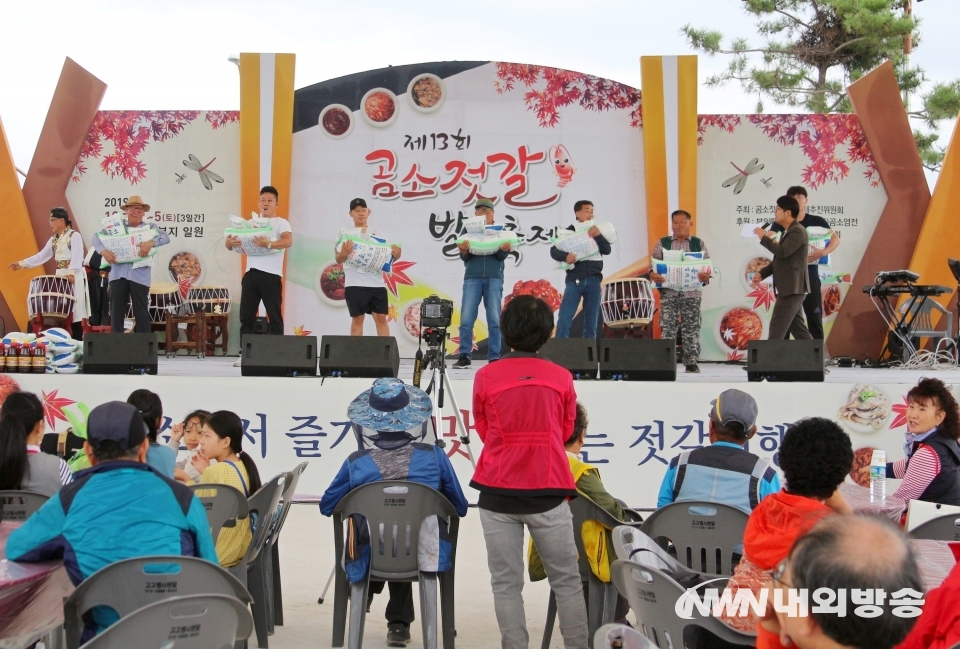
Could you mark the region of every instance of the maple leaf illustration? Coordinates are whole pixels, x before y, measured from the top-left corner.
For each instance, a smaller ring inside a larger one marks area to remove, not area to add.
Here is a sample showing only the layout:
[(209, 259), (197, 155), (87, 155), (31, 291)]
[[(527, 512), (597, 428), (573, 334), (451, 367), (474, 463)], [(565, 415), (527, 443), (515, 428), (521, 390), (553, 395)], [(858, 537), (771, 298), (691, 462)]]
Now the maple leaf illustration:
[(294, 335), (299, 336), (308, 336), (312, 334), (313, 331), (305, 330), (304, 325), (294, 326)]
[(177, 278), (178, 280), (179, 292), (182, 299), (187, 299), (190, 289), (192, 288), (193, 280), (190, 276), (178, 275)]
[(746, 297), (753, 298), (754, 302), (753, 309), (755, 310), (761, 307), (769, 311), (776, 299), (773, 289), (767, 285), (762, 284), (748, 293)]
[[(459, 348), (460, 343), (460, 339), (457, 335), (457, 337), (451, 337), (450, 342), (454, 344)], [(472, 344), (472, 351), (476, 351), (479, 349), (477, 343), (474, 341)]]
[(399, 314), (399, 310), (397, 306), (392, 304), (388, 306), (388, 322), (394, 322), (398, 321)]
[(735, 350), (727, 353), (727, 361), (739, 361), (745, 359), (745, 354), (739, 350)]
[(908, 400), (904, 396), (902, 404), (893, 404), (892, 409), (895, 415), (889, 426), (890, 429), (894, 429), (906, 425), (907, 421), (906, 416), (908, 405)]
[(415, 282), (408, 277), (404, 272), (416, 264), (416, 262), (406, 261), (398, 261), (393, 263), (392, 268), (392, 273), (383, 273), (383, 278), (389, 291), (396, 297), (399, 297), (397, 285), (415, 286)]
[(67, 418), (63, 412), (63, 408), (77, 403), (66, 398), (58, 397), (58, 388), (49, 393), (42, 391), (42, 405), (44, 413), (44, 417), (48, 426), (52, 429), (54, 428), (57, 420), (68, 422)]
[(729, 342), (733, 339), (735, 334), (734, 330), (730, 328), (721, 329), (721, 335), (725, 342)]

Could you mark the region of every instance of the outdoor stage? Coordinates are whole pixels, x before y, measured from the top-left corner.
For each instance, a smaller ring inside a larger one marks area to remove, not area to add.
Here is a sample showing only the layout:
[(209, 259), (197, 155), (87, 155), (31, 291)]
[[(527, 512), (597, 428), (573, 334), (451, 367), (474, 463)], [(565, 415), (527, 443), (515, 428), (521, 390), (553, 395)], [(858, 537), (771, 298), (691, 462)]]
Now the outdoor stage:
[[(855, 448), (868, 446), (885, 449), (892, 460), (902, 456), (904, 395), (921, 376), (937, 375), (948, 383), (960, 384), (960, 373), (949, 371), (880, 369), (830, 368), (824, 383), (748, 383), (744, 366), (704, 363), (700, 374), (685, 374), (681, 365), (676, 382), (576, 381), (576, 390), (589, 415), (588, 442), (584, 449), (588, 461), (597, 465), (610, 489), (637, 507), (653, 507), (667, 463), (681, 451), (709, 442), (707, 416), (711, 401), (720, 391), (733, 386), (751, 393), (759, 403), (758, 433), (748, 448), (776, 464), (780, 440), (789, 423), (809, 415), (836, 419), (850, 434)], [(297, 490), (305, 494), (322, 494), (346, 456), (358, 448), (345, 416), (348, 403), (371, 384), (371, 379), (270, 378), (242, 377), (233, 357), (180, 357), (172, 359), (160, 358), (158, 376), (94, 375), (7, 375), (25, 389), (46, 397), (52, 413), (79, 414), (80, 403), (91, 408), (107, 400), (124, 400), (133, 389), (147, 388), (160, 394), (167, 418), (161, 437), (172, 423), (194, 409), (235, 410), (248, 424), (244, 448), (255, 458), (262, 474), (271, 475), (309, 459), (310, 465)], [(467, 486), (473, 470), (455, 431), (453, 407), (448, 394), (439, 430), (469, 499), (474, 502), (477, 493)], [(472, 378), (484, 362), (476, 362), (469, 370), (447, 370), (467, 426), (472, 429)], [(873, 407), (866, 421), (853, 422), (840, 416), (844, 409)], [(399, 377), (408, 382), (412, 379), (413, 361), (403, 361)], [(478, 454), (482, 444), (471, 429), (474, 454)], [(57, 432), (68, 425), (61, 416), (56, 421)], [(425, 388), (430, 378), (424, 375), (422, 384)]]

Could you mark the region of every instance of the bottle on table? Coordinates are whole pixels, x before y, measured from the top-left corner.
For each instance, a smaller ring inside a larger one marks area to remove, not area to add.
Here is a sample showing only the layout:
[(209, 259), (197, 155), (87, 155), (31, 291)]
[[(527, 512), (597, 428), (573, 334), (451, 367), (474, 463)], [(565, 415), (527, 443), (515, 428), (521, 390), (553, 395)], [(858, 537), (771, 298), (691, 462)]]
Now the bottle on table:
[(886, 488), (885, 484), (886, 474), (886, 464), (885, 451), (874, 449), (870, 467), (870, 498), (871, 502), (883, 502), (886, 498)]
[(19, 360), (19, 369), (20, 373), (32, 373), (32, 362), (33, 364), (32, 356), (33, 348), (28, 342), (21, 345)]
[(34, 348), (33, 348), (31, 368), (33, 374), (44, 374), (46, 370), (46, 345), (38, 342)]
[(7, 372), (6, 361), (6, 346), (0, 341), (0, 373), (3, 373)]
[(8, 373), (16, 373), (20, 372), (19, 361), (20, 345), (17, 343), (11, 343), (6, 349), (6, 367)]

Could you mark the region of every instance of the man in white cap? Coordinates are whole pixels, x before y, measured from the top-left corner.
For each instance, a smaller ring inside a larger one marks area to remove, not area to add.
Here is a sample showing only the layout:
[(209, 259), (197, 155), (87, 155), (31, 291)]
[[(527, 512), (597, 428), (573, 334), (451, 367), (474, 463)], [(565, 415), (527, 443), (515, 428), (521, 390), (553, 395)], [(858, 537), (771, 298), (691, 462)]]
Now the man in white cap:
[[(466, 516), (468, 505), (449, 459), (440, 447), (419, 442), (425, 436), (432, 412), (432, 404), (429, 396), (419, 388), (406, 385), (397, 378), (380, 378), (349, 405), (347, 415), (362, 446), (371, 445), (350, 455), (320, 500), (321, 514), (330, 516), (342, 498), (363, 484), (385, 480), (404, 480), (424, 484), (440, 492), (451, 502), (460, 517)], [(414, 620), (412, 582), (389, 582), (390, 599), (385, 612), (388, 623), (387, 645), (401, 648), (411, 641), (409, 627)], [(432, 572), (441, 572), (453, 566), (438, 565), (420, 569)], [(382, 592), (384, 582), (371, 582), (371, 593)], [(437, 557), (450, 556), (440, 548)], [(445, 542), (442, 531), (438, 543)]]
[(695, 501), (707, 501), (730, 505), (748, 514), (767, 496), (780, 490), (780, 483), (776, 471), (764, 460), (744, 449), (744, 445), (756, 434), (757, 404), (752, 396), (740, 390), (728, 389), (711, 402), (709, 421), (709, 433), (710, 445), (683, 452), (671, 460), (662, 482), (658, 498), (658, 509), (674, 502)]
[[(149, 292), (153, 267), (130, 261), (118, 264), (115, 255), (103, 245), (99, 232), (93, 236), (92, 244), (95, 249), (111, 267), (109, 281), (111, 328), (113, 333), (123, 333), (128, 301), (132, 303), (132, 308), (135, 321), (134, 333), (151, 333), (151, 322), (149, 312)], [(145, 225), (155, 231), (153, 237), (142, 242), (139, 247), (140, 258), (146, 258), (153, 248), (165, 245), (170, 242), (169, 235), (152, 223), (143, 224), (144, 214), (151, 207), (144, 203), (140, 196), (135, 195), (129, 197), (121, 207), (125, 215), (124, 228), (128, 230)]]

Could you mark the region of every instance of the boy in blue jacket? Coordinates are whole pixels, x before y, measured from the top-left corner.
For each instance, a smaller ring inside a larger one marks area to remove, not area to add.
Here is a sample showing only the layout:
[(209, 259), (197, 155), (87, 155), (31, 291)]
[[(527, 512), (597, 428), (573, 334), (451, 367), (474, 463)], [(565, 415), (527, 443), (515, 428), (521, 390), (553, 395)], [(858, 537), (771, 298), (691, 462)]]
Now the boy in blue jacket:
[[(149, 441), (141, 414), (134, 406), (113, 400), (94, 408), (88, 417), (88, 437), (83, 448), (93, 466), (76, 474), (73, 481), (52, 497), (20, 527), (10, 534), (5, 549), (7, 558), (14, 561), (33, 562), (61, 559), (73, 584), (77, 585), (99, 569), (125, 559), (155, 555), (195, 556), (217, 563), (217, 557), (204, 507), (186, 486), (161, 475), (145, 463)], [(85, 616), (85, 627), (81, 640), (85, 642), (120, 618), (111, 608), (95, 607), (90, 616)]]
[[(413, 441), (424, 437), (432, 411), (431, 398), (423, 391), (394, 378), (376, 379), (371, 389), (364, 391), (350, 404), (347, 415), (355, 428), (372, 447), (351, 453), (319, 502), (322, 515), (330, 516), (342, 498), (352, 490), (364, 484), (386, 480), (405, 480), (426, 485), (440, 492), (451, 502), (460, 518), (466, 515), (468, 505), (449, 459), (440, 447)], [(410, 642), (409, 626), (415, 620), (411, 582), (389, 582), (390, 599), (386, 609), (388, 625), (387, 645), (393, 647), (403, 647)], [(371, 595), (382, 591), (384, 582), (371, 581)]]

